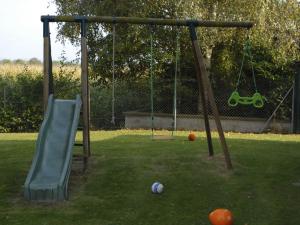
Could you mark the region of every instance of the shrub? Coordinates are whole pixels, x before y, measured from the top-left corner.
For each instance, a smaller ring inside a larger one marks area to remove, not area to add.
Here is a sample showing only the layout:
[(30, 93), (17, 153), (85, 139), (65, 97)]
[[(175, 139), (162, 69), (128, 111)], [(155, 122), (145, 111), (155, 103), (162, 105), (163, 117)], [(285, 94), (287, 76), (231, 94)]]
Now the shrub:
[[(37, 131), (41, 123), (43, 116), (43, 76), (41, 72), (33, 72), (24, 67), (23, 71), (15, 76), (3, 75), (0, 74), (0, 132), (26, 132)], [(59, 88), (55, 94), (56, 97), (63, 98), (74, 98), (75, 94), (78, 93), (79, 82), (79, 78), (74, 78), (73, 74), (69, 72), (64, 75), (60, 74), (54, 74), (55, 87)]]

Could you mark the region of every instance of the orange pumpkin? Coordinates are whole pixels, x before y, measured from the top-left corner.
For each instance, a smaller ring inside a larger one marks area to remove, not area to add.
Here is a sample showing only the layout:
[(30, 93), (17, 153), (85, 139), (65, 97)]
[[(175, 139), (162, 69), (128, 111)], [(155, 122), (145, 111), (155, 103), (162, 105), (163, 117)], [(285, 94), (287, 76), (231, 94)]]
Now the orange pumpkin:
[(213, 211), (209, 214), (209, 219), (212, 225), (232, 225), (233, 223), (233, 217), (231, 212), (227, 209), (217, 209)]
[(188, 140), (190, 141), (194, 141), (196, 139), (196, 135), (194, 133), (190, 133), (188, 136)]

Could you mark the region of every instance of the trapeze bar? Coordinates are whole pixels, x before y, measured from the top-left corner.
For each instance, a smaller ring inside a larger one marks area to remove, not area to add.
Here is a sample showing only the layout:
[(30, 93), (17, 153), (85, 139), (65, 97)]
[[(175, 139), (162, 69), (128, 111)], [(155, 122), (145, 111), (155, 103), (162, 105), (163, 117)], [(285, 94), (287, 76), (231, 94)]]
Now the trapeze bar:
[(56, 16), (48, 15), (46, 16), (41, 16), (41, 21), (46, 22), (79, 22), (83, 21), (91, 23), (125, 23), (130, 24), (151, 25), (155, 25), (178, 26), (188, 26), (192, 25), (196, 27), (213, 27), (234, 28), (249, 28), (253, 27), (253, 23), (251, 22), (224, 21), (216, 21), (202, 20), (186, 19), (188, 20), (180, 19), (172, 19), (150, 18), (126, 17), (119, 17), (97, 16)]

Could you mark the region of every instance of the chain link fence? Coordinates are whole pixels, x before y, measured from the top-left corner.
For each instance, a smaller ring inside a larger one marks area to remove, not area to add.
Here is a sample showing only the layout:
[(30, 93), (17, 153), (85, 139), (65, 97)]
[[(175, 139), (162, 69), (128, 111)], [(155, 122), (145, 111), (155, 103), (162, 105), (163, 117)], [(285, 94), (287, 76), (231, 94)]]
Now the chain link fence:
[[(116, 80), (114, 84), (115, 88), (114, 105), (114, 112), (112, 112), (113, 106), (112, 83), (98, 85), (92, 82), (90, 87), (91, 123), (92, 129), (114, 129), (125, 128), (125, 117), (127, 112), (135, 112), (142, 113), (150, 119), (151, 111), (151, 92), (149, 78), (135, 80)], [(1, 112), (0, 126), (1, 132), (24, 131), (37, 131), (43, 116), (42, 89), (42, 75), (35, 78), (23, 76), (25, 77), (19, 77), (18, 85), (11, 80), (1, 77), (0, 86), (0, 114)], [(268, 93), (262, 93), (267, 97), (267, 101), (264, 107), (260, 109), (250, 106), (239, 105), (235, 107), (230, 107), (227, 102), (232, 90), (226, 90), (220, 86), (216, 86), (213, 82), (213, 87), (217, 106), (222, 117), (259, 118), (264, 121), (268, 119), (288, 90), (282, 89), (276, 89), (276, 92), (271, 99)], [(184, 79), (178, 78), (176, 89), (176, 106), (177, 116), (183, 115), (192, 118), (203, 113), (201, 101), (198, 90), (198, 84), (196, 79)], [(153, 79), (153, 108), (154, 116), (158, 114), (164, 114), (164, 116), (172, 119), (174, 108), (174, 79)], [(75, 78), (71, 76), (59, 75), (55, 77), (54, 94), (55, 98), (73, 98), (81, 91), (79, 78)], [(274, 120), (291, 122), (292, 112), (292, 94), (289, 94), (274, 116)], [(208, 107), (209, 114), (212, 115), (210, 107)], [(172, 129), (172, 124), (170, 123), (168, 128)], [(115, 123), (111, 120), (115, 117)], [(159, 129), (159, 125), (155, 128)]]
[[(112, 85), (100, 86), (95, 86), (91, 87), (91, 123), (94, 129), (102, 129), (125, 128), (125, 117), (127, 112), (135, 112), (144, 117), (151, 117), (151, 92), (149, 80), (142, 81), (115, 81), (115, 97), (113, 102), (112, 89)], [(198, 90), (198, 84), (196, 79), (182, 79), (177, 81), (177, 94), (174, 100), (174, 80), (154, 80), (153, 85), (153, 110), (154, 116), (159, 115), (163, 115), (168, 118), (172, 119), (175, 107), (174, 102), (176, 100), (176, 110), (177, 116), (184, 116), (188, 118), (193, 118), (203, 114), (201, 99)], [(270, 98), (266, 95), (267, 100), (263, 108), (256, 108), (251, 105), (239, 105), (235, 107), (229, 107), (228, 101), (231, 91), (222, 90), (222, 87), (214, 87), (215, 99), (217, 105), (221, 116), (224, 117), (244, 119), (248, 118), (257, 118), (263, 121), (268, 119), (276, 107), (285, 95), (287, 90), (284, 90), (276, 95), (276, 99)], [(289, 94), (274, 116), (274, 120), (291, 122), (292, 110), (292, 94)], [(207, 105), (209, 115), (212, 115), (211, 107)], [(114, 114), (112, 111), (112, 105), (114, 101)], [(115, 117), (115, 124), (111, 122), (113, 117)], [(168, 127), (172, 129), (171, 122)], [(160, 129), (157, 125), (155, 128)], [(253, 92), (248, 94), (251, 96)]]

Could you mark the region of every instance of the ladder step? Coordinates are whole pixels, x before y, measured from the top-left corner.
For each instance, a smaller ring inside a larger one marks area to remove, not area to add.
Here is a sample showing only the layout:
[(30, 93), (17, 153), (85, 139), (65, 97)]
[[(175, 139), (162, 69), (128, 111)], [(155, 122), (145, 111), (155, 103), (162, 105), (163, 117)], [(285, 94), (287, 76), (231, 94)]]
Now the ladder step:
[(73, 157), (73, 161), (83, 161), (84, 160), (84, 156), (82, 155), (74, 154)]
[(75, 143), (74, 146), (83, 146), (83, 144), (81, 143)]
[(73, 154), (73, 161), (83, 161), (87, 159), (88, 157), (82, 154)]

